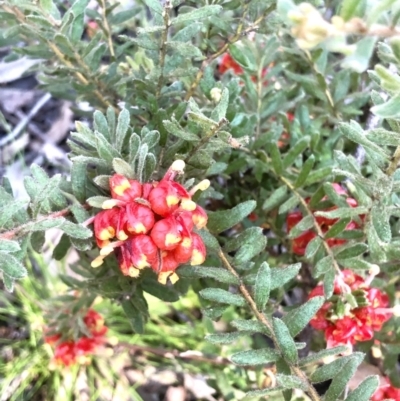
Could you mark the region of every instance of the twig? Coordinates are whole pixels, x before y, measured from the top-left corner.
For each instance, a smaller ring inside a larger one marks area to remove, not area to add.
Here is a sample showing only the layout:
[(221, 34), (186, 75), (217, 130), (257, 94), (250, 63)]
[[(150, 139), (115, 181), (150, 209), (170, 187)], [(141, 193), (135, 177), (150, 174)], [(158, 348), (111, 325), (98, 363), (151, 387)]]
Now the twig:
[(112, 37), (112, 33), (107, 19), (106, 10), (106, 4), (105, 0), (101, 0), (101, 4), (103, 20), (103, 24), (104, 28), (108, 41), (111, 56), (115, 61), (115, 54)]
[(12, 141), (20, 135), (23, 130), (29, 123), (32, 119), (39, 111), (51, 98), (51, 94), (47, 93), (42, 96), (36, 104), (30, 111), (15, 127), (12, 132), (4, 137), (5, 138), (0, 139), (0, 148), (6, 145)]
[(170, 22), (169, 13), (172, 6), (170, 0), (166, 0), (164, 5), (163, 16), (165, 27), (162, 33), (161, 42), (160, 55), (159, 59), (160, 71), (160, 75), (158, 81), (156, 92), (156, 98), (158, 99), (160, 95), (163, 83), (164, 75), (164, 70), (165, 60), (167, 49), (167, 43), (169, 28), (171, 23)]
[(289, 189), (299, 200), (299, 201), (304, 208), (308, 216), (311, 216), (313, 219), (313, 226), (316, 231), (318, 236), (322, 239), (323, 245), (327, 254), (332, 258), (332, 263), (335, 269), (339, 275), (343, 275), (340, 268), (334, 257), (333, 251), (325, 240), (323, 231), (316, 220), (313, 213), (310, 209), (307, 203), (301, 195), (295, 188), (289, 180), (282, 176), (277, 177), (286, 185)]
[(33, 224), (39, 222), (46, 220), (53, 219), (58, 217), (62, 217), (70, 213), (70, 207), (68, 207), (58, 212), (54, 212), (50, 214), (37, 218), (36, 220), (30, 221), (14, 228), (14, 229), (0, 233), (0, 239), (3, 239), (10, 240), (17, 236), (26, 229)]
[(159, 348), (154, 348), (145, 346), (135, 345), (124, 342), (121, 342), (117, 345), (127, 348), (135, 353), (138, 352), (150, 353), (165, 358), (172, 359), (179, 358), (177, 359), (192, 360), (202, 362), (210, 363), (216, 365), (231, 365), (232, 363), (229, 359), (218, 356), (207, 356), (197, 351), (190, 351), (180, 352), (176, 350), (167, 350)]
[[(274, 344), (276, 349), (280, 349), (280, 346), (278, 342), (272, 325), (267, 319), (262, 312), (259, 311), (254, 300), (253, 299), (245, 285), (243, 283), (240, 276), (229, 262), (225, 255), (221, 249), (218, 250), (218, 255), (222, 262), (225, 268), (236, 277), (239, 283), (239, 289), (241, 293), (247, 302), (252, 311), (256, 317), (261, 323), (265, 325), (271, 334), (271, 338)], [(315, 389), (309, 381), (305, 373), (299, 368), (293, 364), (288, 361), (286, 361), (290, 368), (292, 372), (306, 384), (307, 384), (309, 395), (312, 401), (320, 401), (320, 398), (318, 394)]]

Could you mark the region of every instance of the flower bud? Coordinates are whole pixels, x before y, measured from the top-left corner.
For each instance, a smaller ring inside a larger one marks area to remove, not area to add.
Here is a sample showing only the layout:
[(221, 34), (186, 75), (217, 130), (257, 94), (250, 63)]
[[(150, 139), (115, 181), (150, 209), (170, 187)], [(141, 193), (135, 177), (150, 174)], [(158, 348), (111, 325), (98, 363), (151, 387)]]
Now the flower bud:
[(183, 199), (191, 199), (184, 187), (177, 183), (170, 181), (161, 181), (150, 193), (148, 199), (151, 205), (152, 210), (157, 214), (163, 217), (165, 217), (179, 208), (179, 202)]
[(194, 266), (196, 265), (200, 265), (205, 262), (206, 256), (206, 249), (202, 239), (198, 234), (194, 233), (192, 233), (193, 250), (191, 259), (190, 264)]
[(112, 198), (126, 202), (132, 201), (137, 198), (141, 197), (142, 193), (142, 185), (138, 181), (134, 180), (129, 180), (125, 177), (119, 174), (114, 174), (110, 179), (110, 186)]
[(190, 261), (192, 257), (193, 251), (193, 242), (191, 236), (183, 237), (182, 241), (178, 244), (178, 246), (172, 251), (175, 259), (179, 264), (186, 263)]
[(138, 203), (133, 202), (128, 204), (126, 208), (127, 224), (127, 229), (130, 233), (139, 234), (145, 234), (153, 228), (155, 221), (155, 217), (153, 211), (148, 207)]
[(208, 219), (208, 218), (207, 214), (203, 208), (197, 205), (195, 210), (192, 213), (192, 220), (197, 229), (201, 229), (205, 227), (207, 223)]
[(210, 90), (210, 96), (213, 101), (217, 103), (221, 100), (222, 94), (222, 92), (220, 88), (215, 87)]
[(95, 216), (94, 223), (94, 232), (96, 239), (100, 241), (100, 245), (98, 242), (98, 246), (101, 247), (105, 244), (101, 241), (107, 241), (115, 237), (118, 223), (119, 215), (119, 208), (113, 208), (113, 209), (101, 211)]
[(182, 237), (179, 229), (181, 228), (176, 220), (172, 215), (155, 223), (150, 235), (152, 239), (158, 248), (162, 250), (172, 250), (176, 248), (179, 243), (182, 239)]
[(158, 258), (158, 249), (153, 241), (150, 236), (141, 234), (133, 237), (131, 241), (131, 260), (133, 264), (137, 269), (141, 269), (152, 266), (157, 264)]

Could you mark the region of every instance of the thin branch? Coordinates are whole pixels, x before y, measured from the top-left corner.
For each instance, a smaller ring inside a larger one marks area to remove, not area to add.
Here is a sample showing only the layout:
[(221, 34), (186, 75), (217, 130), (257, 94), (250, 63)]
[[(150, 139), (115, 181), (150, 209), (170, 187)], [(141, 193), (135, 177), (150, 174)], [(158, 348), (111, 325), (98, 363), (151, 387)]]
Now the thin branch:
[[(243, 283), (240, 276), (233, 267), (230, 263), (221, 249), (218, 250), (218, 255), (222, 262), (225, 268), (236, 277), (239, 282), (239, 289), (241, 293), (247, 302), (252, 311), (256, 317), (261, 323), (265, 325), (271, 334), (271, 338), (274, 344), (276, 349), (280, 349), (280, 346), (278, 342), (272, 325), (261, 311), (259, 311), (254, 300), (246, 287)], [(309, 381), (305, 373), (299, 368), (293, 364), (288, 361), (285, 362), (289, 365), (292, 372), (305, 383), (307, 384), (308, 390), (309, 395), (312, 401), (320, 401), (320, 397), (315, 389)]]
[(171, 24), (169, 14), (170, 10), (172, 7), (170, 0), (166, 0), (164, 5), (163, 16), (165, 28), (162, 33), (161, 42), (160, 55), (159, 59), (160, 71), (160, 75), (158, 81), (156, 92), (156, 98), (158, 99), (160, 95), (163, 83), (164, 77), (164, 72), (165, 60), (167, 49), (168, 32)]
[(295, 188), (292, 183), (283, 176), (278, 177), (289, 189), (299, 200), (299, 201), (304, 208), (308, 216), (311, 216), (313, 219), (313, 226), (318, 236), (322, 239), (324, 248), (326, 252), (332, 259), (332, 263), (335, 269), (339, 275), (343, 275), (340, 268), (334, 257), (334, 253), (325, 240), (323, 231), (316, 220), (314, 214), (310, 209), (307, 203), (301, 195)]
[(178, 358), (176, 359), (190, 360), (194, 361), (210, 363), (216, 365), (232, 365), (232, 363), (229, 359), (218, 356), (207, 356), (197, 351), (188, 351), (182, 352), (175, 350), (167, 350), (163, 349), (131, 344), (124, 342), (119, 342), (118, 345), (124, 348), (126, 348), (135, 353), (141, 352), (142, 353), (150, 353), (164, 358), (173, 359)]
[(103, 26), (107, 37), (110, 53), (113, 60), (115, 60), (115, 54), (113, 42), (112, 37), (112, 32), (109, 25), (106, 12), (106, 2), (105, 0), (101, 0), (101, 4), (103, 21)]
[(58, 212), (54, 212), (50, 214), (37, 218), (36, 220), (30, 221), (14, 228), (11, 230), (0, 233), (0, 240), (3, 239), (10, 240), (22, 233), (32, 225), (32, 224), (47, 220), (53, 219), (58, 217), (62, 217), (70, 213), (70, 207), (68, 207)]

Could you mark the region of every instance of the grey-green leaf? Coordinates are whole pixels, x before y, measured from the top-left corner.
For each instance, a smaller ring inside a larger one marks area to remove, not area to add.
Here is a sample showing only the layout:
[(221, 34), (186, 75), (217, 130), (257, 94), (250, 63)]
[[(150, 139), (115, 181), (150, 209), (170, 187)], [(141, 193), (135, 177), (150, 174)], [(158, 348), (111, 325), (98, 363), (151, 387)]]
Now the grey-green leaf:
[(263, 311), (264, 308), (269, 298), (271, 283), (271, 270), (267, 262), (263, 262), (258, 270), (257, 277), (254, 289), (254, 300), (259, 311)]
[(207, 226), (210, 231), (216, 234), (224, 231), (230, 228), (241, 221), (254, 210), (256, 206), (256, 202), (252, 200), (241, 203), (229, 210), (208, 213), (209, 217)]
[(231, 361), (236, 364), (242, 366), (247, 366), (251, 365), (253, 366), (260, 365), (264, 365), (268, 363), (274, 362), (278, 359), (280, 355), (276, 350), (268, 348), (252, 350), (245, 351), (241, 351), (236, 353), (231, 356)]
[(242, 296), (237, 294), (233, 294), (228, 291), (222, 289), (216, 288), (207, 288), (200, 291), (200, 295), (205, 299), (219, 303), (228, 304), (238, 306), (246, 306), (246, 301)]
[(295, 309), (290, 311), (283, 319), (287, 326), (289, 330), (291, 336), (294, 337), (301, 332), (315, 315), (317, 311), (321, 308), (324, 302), (324, 297), (317, 296), (310, 299), (304, 304), (299, 307)]
[(298, 354), (295, 343), (286, 324), (282, 320), (277, 318), (273, 318), (273, 325), (275, 336), (279, 346), (281, 352), (286, 361), (296, 364), (298, 360)]

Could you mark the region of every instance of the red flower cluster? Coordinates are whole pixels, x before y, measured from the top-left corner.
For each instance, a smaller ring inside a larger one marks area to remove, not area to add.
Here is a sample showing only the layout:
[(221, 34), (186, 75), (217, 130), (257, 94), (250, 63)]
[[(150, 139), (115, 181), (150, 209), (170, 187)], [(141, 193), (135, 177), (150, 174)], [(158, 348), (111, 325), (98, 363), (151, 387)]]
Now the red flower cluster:
[(373, 395), (370, 400), (373, 401), (381, 401), (387, 399), (392, 399), (395, 401), (400, 401), (400, 388), (397, 388), (393, 386), (390, 382), (388, 378), (385, 378), (386, 383), (380, 385)]
[[(222, 57), (218, 67), (219, 74), (223, 74), (230, 69), (232, 69), (235, 75), (242, 75), (244, 72), (243, 68), (235, 61), (229, 53), (225, 53)], [(263, 76), (264, 78), (267, 73), (268, 69), (264, 68), (262, 72), (262, 78)], [(253, 75), (251, 78), (253, 82), (256, 82), (257, 78)]]
[(118, 174), (113, 175), (110, 179), (111, 199), (103, 203), (103, 209), (107, 209), (96, 215), (94, 221), (94, 229), (97, 245), (101, 248), (100, 255), (92, 263), (93, 267), (100, 266), (106, 256), (115, 250), (122, 273), (127, 276), (137, 277), (141, 269), (148, 267), (152, 268), (158, 275), (158, 281), (166, 285), (168, 277), (173, 284), (179, 279), (175, 271), (180, 264), (189, 263), (193, 265), (198, 265), (204, 262), (206, 255), (205, 246), (200, 236), (193, 232), (194, 227), (201, 230), (207, 223), (207, 213), (190, 198), (198, 190), (205, 190), (209, 185), (209, 180), (204, 180), (188, 192), (183, 186), (173, 181), (175, 176), (183, 171), (184, 161), (176, 160), (160, 182), (146, 183), (142, 184)]
[(91, 338), (84, 335), (76, 341), (71, 339), (60, 342), (62, 336), (61, 334), (57, 334), (45, 337), (45, 342), (55, 346), (54, 356), (54, 360), (57, 365), (69, 366), (77, 363), (81, 364), (85, 364), (89, 362), (89, 355), (92, 355), (100, 345), (104, 344), (105, 340), (105, 335), (109, 329), (104, 324), (104, 320), (101, 315), (92, 309), (89, 309), (83, 320), (87, 329), (91, 333)]
[[(292, 251), (299, 256), (303, 256), (305, 253), (306, 247), (311, 240), (316, 237), (316, 233), (311, 229), (309, 229), (293, 240), (292, 247)], [(289, 233), (291, 229), (301, 221), (304, 217), (301, 211), (296, 211), (288, 214), (286, 219), (287, 227), (287, 232)], [(339, 219), (330, 219), (320, 216), (315, 216), (316, 221), (321, 228), (323, 233), (326, 233)], [(335, 238), (329, 238), (326, 243), (331, 247), (344, 244), (347, 240)], [(348, 195), (339, 184), (333, 184), (334, 188), (339, 195)], [(354, 221), (350, 221), (345, 230), (350, 230), (359, 228), (358, 224)], [(349, 206), (356, 207), (358, 204), (356, 200), (348, 197), (346, 200)], [(338, 207), (334, 206), (324, 211), (329, 211), (337, 209)], [(309, 202), (309, 199), (305, 201)]]
[[(389, 304), (388, 296), (376, 288), (370, 288), (369, 285), (375, 275), (373, 273), (367, 280), (349, 270), (343, 270), (341, 276), (335, 279), (334, 294), (321, 308), (310, 322), (311, 326), (319, 330), (324, 330), (328, 348), (340, 345), (352, 345), (359, 341), (366, 341), (372, 339), (375, 331), (379, 331), (384, 323), (391, 318), (394, 309), (386, 308)], [(309, 298), (317, 296), (323, 296), (324, 292), (322, 285), (319, 285), (310, 292)], [(370, 272), (377, 274), (379, 270), (378, 267), (375, 272)]]

